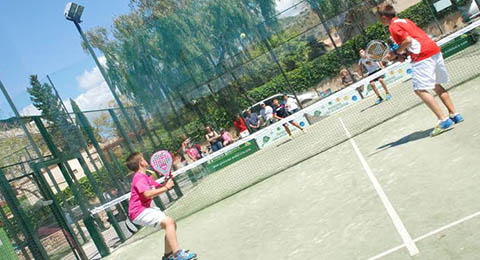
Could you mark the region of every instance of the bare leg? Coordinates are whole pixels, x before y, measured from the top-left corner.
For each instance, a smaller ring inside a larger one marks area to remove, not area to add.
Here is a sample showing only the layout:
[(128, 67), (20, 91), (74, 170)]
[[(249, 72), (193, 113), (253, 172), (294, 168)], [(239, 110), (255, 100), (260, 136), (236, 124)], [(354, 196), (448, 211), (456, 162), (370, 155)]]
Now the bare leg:
[(446, 107), (448, 110), (449, 114), (453, 115), (456, 114), (456, 110), (449, 94), (440, 84), (436, 84), (434, 89), (437, 94), (440, 98), (442, 102)]
[(428, 92), (424, 90), (416, 90), (415, 92), (422, 100), (431, 110), (437, 117), (439, 120), (443, 120), (446, 118), (444, 114), (439, 105), (435, 99), (433, 95)]
[(391, 93), (389, 91), (388, 89), (384, 79), (382, 78), (380, 78), (379, 81), (384, 89), (387, 95)]
[(289, 136), (292, 136), (291, 132), (287, 124), (284, 124), (284, 127), (286, 131)]
[(303, 130), (303, 128), (295, 122), (290, 122), (290, 124), (294, 125), (296, 127), (301, 130)]
[(371, 82), (370, 85), (372, 89), (379, 99), (381, 99), (380, 93), (379, 92), (377, 88), (376, 87), (375, 82)]
[(166, 234), (165, 235), (165, 253), (166, 255), (179, 251), (179, 248), (176, 233), (176, 224), (172, 218), (170, 217), (165, 217), (161, 223), (162, 228), (165, 229)]

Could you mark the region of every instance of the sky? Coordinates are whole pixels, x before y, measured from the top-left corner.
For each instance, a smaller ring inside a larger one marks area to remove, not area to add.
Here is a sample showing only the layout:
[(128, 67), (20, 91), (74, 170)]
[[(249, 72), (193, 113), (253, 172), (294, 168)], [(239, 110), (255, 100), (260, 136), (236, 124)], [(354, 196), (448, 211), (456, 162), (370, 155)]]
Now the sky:
[[(29, 86), (29, 75), (36, 74), (42, 82), (46, 81), (46, 75), (50, 76), (62, 99), (66, 101), (67, 108), (70, 107), (68, 99), (72, 98), (77, 102), (82, 110), (105, 108), (112, 98), (109, 90), (90, 56), (81, 49), (81, 39), (73, 23), (64, 18), (63, 11), (68, 1), (60, 0), (37, 1), (25, 0), (5, 0), (0, 2), (0, 78), (22, 115), (40, 114), (33, 106), (26, 91)], [(129, 0), (77, 0), (76, 3), (83, 5), (85, 9), (82, 16), (83, 21), (81, 25), (84, 31), (98, 26), (110, 28), (115, 17), (129, 12)], [(0, 97), (0, 119), (4, 119), (13, 115), (2, 94)], [(282, 11), (301, 0), (278, 0), (277, 11)], [(104, 61), (100, 52), (99, 58)]]

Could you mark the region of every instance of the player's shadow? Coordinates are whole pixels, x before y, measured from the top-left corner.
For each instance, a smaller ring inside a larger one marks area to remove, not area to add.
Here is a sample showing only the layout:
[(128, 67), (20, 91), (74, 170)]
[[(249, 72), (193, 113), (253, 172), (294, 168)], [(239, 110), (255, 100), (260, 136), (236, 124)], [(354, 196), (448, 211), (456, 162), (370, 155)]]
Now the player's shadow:
[(377, 148), (377, 151), (373, 152), (374, 153), (369, 154), (369, 157), (381, 152), (389, 149), (395, 147), (406, 144), (407, 143), (412, 142), (428, 137), (430, 137), (431, 131), (432, 133), (433, 128), (432, 128), (425, 130), (421, 131), (417, 131), (410, 134), (399, 139), (399, 140), (386, 144), (383, 145)]
[(362, 113), (372, 108), (381, 104), (382, 103), (378, 104), (375, 104), (375, 103), (365, 108), (360, 111)]

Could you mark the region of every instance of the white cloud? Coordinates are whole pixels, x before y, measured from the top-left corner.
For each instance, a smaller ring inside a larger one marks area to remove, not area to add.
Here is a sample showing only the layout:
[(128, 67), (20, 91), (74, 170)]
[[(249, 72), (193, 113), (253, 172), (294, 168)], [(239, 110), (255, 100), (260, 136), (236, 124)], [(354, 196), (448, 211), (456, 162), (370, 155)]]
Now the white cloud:
[(41, 113), (38, 109), (31, 104), (21, 110), (20, 113), (23, 116), (33, 116), (40, 115)]
[[(277, 0), (276, 8), (277, 12), (284, 12), (279, 16), (282, 17), (293, 16), (297, 15), (305, 8), (306, 4), (304, 3), (303, 3), (299, 5), (294, 8), (288, 9), (291, 7), (300, 2), (302, 1), (300, 0)], [(284, 10), (289, 9), (288, 12)]]
[[(114, 99), (106, 83), (102, 82), (93, 88), (90, 89), (76, 98), (74, 100), (82, 110), (93, 110), (103, 108), (107, 108), (109, 103)], [(71, 110), (70, 102), (66, 102), (67, 109)]]
[[(76, 77), (76, 79), (80, 88), (83, 89), (88, 90), (97, 87), (104, 82), (104, 79), (99, 70), (98, 67), (95, 67), (91, 70), (85, 70), (82, 75)], [(103, 56), (99, 58), (99, 62), (104, 66), (106, 65), (106, 58)]]
[[(78, 85), (81, 89), (85, 91), (74, 99), (82, 111), (94, 110), (103, 108), (107, 108), (109, 103), (114, 99), (98, 68), (94, 67), (94, 68), (89, 70), (85, 70), (82, 74), (76, 77)], [(21, 110), (23, 111), (20, 113), (25, 116), (30, 115), (38, 115), (42, 114), (32, 105), (30, 105)], [(65, 105), (68, 111), (72, 112), (71, 104), (69, 100), (64, 100)], [(99, 60), (102, 65), (106, 63), (105, 57), (100, 57)]]

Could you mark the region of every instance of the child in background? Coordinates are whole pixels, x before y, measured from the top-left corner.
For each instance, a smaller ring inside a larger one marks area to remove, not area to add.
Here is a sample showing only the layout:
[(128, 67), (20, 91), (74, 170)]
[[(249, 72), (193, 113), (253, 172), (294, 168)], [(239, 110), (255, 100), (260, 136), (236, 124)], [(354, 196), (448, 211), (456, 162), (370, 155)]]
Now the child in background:
[(228, 131), (225, 131), (225, 129), (221, 129), (221, 135), (223, 142), (223, 146), (226, 146), (233, 143), (233, 139), (231, 135)]

